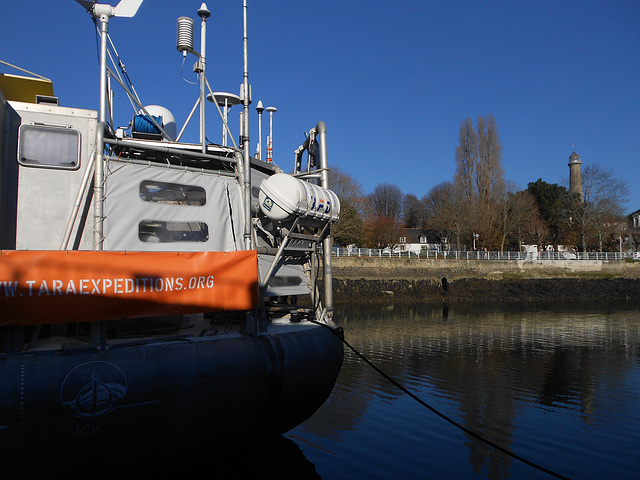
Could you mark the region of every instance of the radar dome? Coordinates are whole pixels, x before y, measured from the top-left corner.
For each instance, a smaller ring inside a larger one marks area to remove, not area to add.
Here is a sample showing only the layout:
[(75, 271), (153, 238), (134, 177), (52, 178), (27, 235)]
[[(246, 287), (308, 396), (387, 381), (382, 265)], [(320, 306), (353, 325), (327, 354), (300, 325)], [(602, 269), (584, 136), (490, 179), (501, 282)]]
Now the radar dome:
[[(175, 140), (177, 135), (177, 131), (175, 119), (173, 115), (167, 108), (157, 105), (150, 105), (145, 107), (150, 116), (158, 116), (162, 117), (162, 127), (167, 134), (170, 138), (170, 140)], [(139, 114), (144, 114), (144, 112), (140, 110)]]

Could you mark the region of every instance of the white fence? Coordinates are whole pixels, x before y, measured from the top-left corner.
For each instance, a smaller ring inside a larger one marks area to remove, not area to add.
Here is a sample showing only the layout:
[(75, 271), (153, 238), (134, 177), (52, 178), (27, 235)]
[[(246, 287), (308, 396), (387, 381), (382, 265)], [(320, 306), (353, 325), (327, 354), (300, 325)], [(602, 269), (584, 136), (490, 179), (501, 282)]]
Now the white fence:
[(426, 250), (419, 253), (411, 251), (395, 251), (388, 249), (350, 248), (332, 247), (332, 257), (370, 257), (403, 258), (431, 258), (469, 260), (497, 260), (501, 261), (518, 260), (536, 261), (559, 260), (623, 260), (629, 258), (640, 259), (640, 253), (618, 252), (558, 252), (554, 251), (548, 252), (523, 252), (475, 251), (430, 251)]

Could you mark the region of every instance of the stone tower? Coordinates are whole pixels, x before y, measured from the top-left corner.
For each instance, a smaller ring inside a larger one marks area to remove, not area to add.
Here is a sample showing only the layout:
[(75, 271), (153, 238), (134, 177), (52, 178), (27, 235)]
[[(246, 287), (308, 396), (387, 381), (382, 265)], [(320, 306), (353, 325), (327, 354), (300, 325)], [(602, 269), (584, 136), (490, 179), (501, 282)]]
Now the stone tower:
[(570, 169), (570, 185), (569, 192), (572, 194), (577, 193), (582, 195), (581, 167), (581, 163), (580, 156), (574, 152), (570, 156), (568, 165)]

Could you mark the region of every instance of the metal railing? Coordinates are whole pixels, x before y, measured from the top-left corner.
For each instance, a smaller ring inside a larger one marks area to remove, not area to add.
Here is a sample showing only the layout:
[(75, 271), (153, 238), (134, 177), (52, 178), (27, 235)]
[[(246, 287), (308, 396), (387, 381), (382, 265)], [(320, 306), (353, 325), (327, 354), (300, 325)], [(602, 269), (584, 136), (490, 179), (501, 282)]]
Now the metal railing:
[(512, 260), (531, 261), (585, 260), (609, 260), (640, 259), (640, 254), (631, 252), (571, 252), (543, 251), (539, 252), (489, 251), (444, 251), (426, 250), (419, 252), (408, 250), (403, 251), (399, 250), (363, 248), (354, 248), (332, 247), (332, 257), (361, 257), (433, 259), (480, 260), (508, 261)]

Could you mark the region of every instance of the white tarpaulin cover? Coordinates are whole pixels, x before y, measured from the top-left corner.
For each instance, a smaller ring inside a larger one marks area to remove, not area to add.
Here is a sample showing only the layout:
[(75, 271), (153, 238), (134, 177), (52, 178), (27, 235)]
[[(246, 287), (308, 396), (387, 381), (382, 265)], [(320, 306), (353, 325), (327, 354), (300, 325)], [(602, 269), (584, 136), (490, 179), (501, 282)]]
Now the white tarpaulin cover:
[[(159, 165), (142, 165), (116, 161), (107, 161), (105, 171), (104, 248), (110, 250), (191, 251), (233, 251), (242, 249), (243, 212), (240, 187), (234, 178), (204, 171), (198, 172), (169, 168)], [(157, 186), (169, 186), (169, 194)]]

